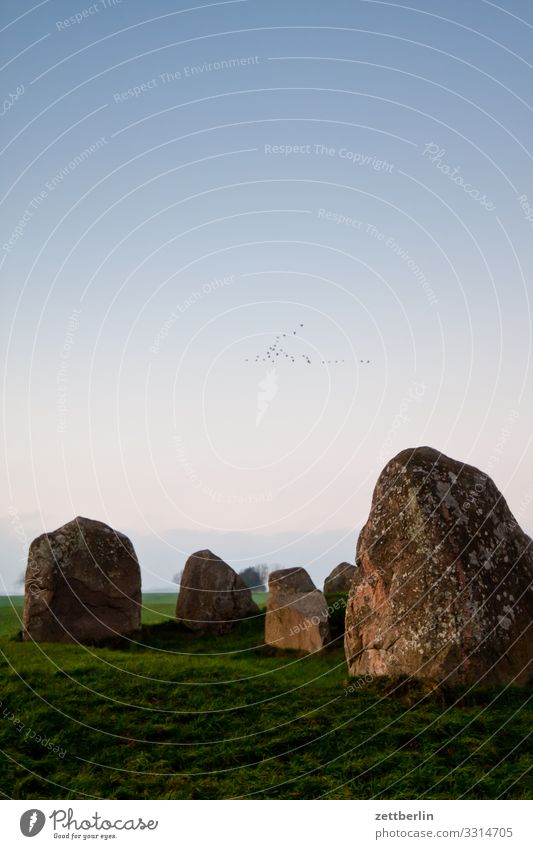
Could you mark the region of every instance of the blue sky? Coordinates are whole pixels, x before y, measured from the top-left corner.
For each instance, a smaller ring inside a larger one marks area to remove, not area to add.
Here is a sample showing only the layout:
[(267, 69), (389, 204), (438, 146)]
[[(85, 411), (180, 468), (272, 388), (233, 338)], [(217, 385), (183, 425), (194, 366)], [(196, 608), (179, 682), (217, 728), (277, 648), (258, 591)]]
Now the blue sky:
[(257, 562), (305, 565), (318, 582), (341, 559), (353, 560), (357, 529), (366, 521), (373, 486), (383, 464), (402, 448), (425, 443), (490, 472), (527, 531), (532, 531), (531, 428), (531, 168), (533, 19), (529, 2), (377, 2), (286, 3), (254, 1), (203, 4), (116, 2), (4, 2), (0, 13), (3, 48), (2, 180), (0, 257), (4, 433), (0, 530), (3, 591), (12, 591), (31, 538), (80, 514), (101, 519), (130, 534), (142, 559), (145, 587), (164, 586), (192, 549), (209, 547), (239, 568)]

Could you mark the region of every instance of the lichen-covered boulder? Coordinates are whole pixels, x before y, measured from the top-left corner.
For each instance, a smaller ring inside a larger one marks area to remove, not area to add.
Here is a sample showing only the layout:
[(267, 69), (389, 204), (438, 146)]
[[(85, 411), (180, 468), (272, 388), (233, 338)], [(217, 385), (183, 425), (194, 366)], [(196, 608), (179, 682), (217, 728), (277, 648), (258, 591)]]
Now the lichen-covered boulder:
[(315, 586), (305, 569), (299, 567), (273, 571), (269, 577), (269, 591), (265, 624), (265, 643), (280, 649), (290, 649), (311, 653), (320, 650), (328, 643), (330, 638), (327, 603), (323, 594)]
[(476, 468), (451, 459), (429, 447), (401, 451), (383, 470), (375, 488), (369, 518), (358, 539), (356, 573), (348, 601), (344, 646), (351, 675), (406, 675), (449, 684), (473, 684), (486, 685), (525, 681), (531, 675), (533, 599), (532, 594), (533, 559), (532, 540), (520, 529), (503, 497), (491, 479)]
[(141, 580), (139, 563), (132, 544), (126, 536), (101, 522), (81, 517), (76, 518), (53, 532), (43, 534), (31, 542), (25, 580), (25, 594), (23, 639), (41, 642), (78, 642), (91, 644), (123, 637), (136, 637), (141, 631)]
[(253, 600), (251, 592), (241, 577), (230, 566), (209, 550), (203, 550), (193, 554), (188, 558), (181, 578), (176, 610), (176, 616), (179, 621), (191, 630), (220, 634), (228, 632), (242, 620), (259, 614), (259, 609)]
[(349, 592), (355, 573), (355, 565), (344, 562), (335, 567), (325, 580), (324, 585), (324, 595)]

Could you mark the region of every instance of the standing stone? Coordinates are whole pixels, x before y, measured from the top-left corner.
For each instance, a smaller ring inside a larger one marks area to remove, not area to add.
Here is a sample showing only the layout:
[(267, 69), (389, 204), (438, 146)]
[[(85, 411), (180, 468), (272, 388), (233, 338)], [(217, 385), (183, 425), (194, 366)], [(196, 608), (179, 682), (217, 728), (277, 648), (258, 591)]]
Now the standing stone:
[(369, 518), (359, 537), (356, 562), (357, 573), (349, 597), (346, 620), (345, 649), (351, 675), (407, 675), (442, 683), (487, 685), (526, 681), (533, 653), (531, 628), (533, 608), (531, 584), (533, 575), (532, 541), (518, 526), (503, 497), (491, 479), (476, 468), (450, 459), (432, 448), (426, 447), (402, 451), (383, 469), (375, 489)]
[(324, 594), (332, 594), (349, 592), (356, 572), (355, 565), (344, 562), (336, 566), (325, 580), (324, 585)]
[(218, 634), (226, 633), (236, 626), (240, 620), (258, 615), (260, 611), (252, 598), (251, 592), (241, 577), (227, 564), (208, 549), (193, 554), (188, 558), (181, 578), (176, 610), (176, 616), (178, 620), (192, 630)]
[(269, 594), (267, 604), (265, 632), (265, 643), (280, 649), (291, 649), (311, 653), (322, 649), (330, 640), (327, 604), (323, 593), (317, 590), (306, 570), (299, 567), (273, 571), (269, 577)]
[(95, 643), (123, 636), (136, 637), (141, 631), (141, 583), (140, 568), (133, 545), (127, 537), (103, 523), (80, 516), (53, 532), (43, 534), (35, 539), (30, 546), (25, 581), (25, 594), (23, 639), (41, 642), (70, 642)]

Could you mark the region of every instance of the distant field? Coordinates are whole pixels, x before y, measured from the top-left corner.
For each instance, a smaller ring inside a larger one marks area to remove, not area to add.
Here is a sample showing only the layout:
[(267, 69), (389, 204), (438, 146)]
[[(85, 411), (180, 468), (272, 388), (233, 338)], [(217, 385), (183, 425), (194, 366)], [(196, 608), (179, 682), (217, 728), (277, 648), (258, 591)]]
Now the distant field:
[[(323, 654), (303, 657), (277, 653), (263, 646), (264, 614), (245, 623), (225, 637), (198, 637), (172, 621), (176, 602), (172, 594), (145, 595), (144, 633), (140, 644), (119, 650), (86, 648), (73, 645), (35, 645), (18, 642), (22, 598), (0, 599), (0, 747), (4, 752), (0, 777), (0, 794), (19, 799), (58, 798), (351, 798), (532, 798), (527, 772), (531, 764), (524, 745), (533, 720), (529, 702), (533, 688), (474, 692), (459, 700), (451, 692), (424, 699), (411, 688), (399, 698), (386, 696), (382, 683), (358, 681), (350, 693), (342, 647), (338, 643)], [(36, 741), (36, 734), (60, 748), (56, 754)]]
[(21, 627), (22, 612), (23, 606), (23, 596), (14, 596), (8, 597), (4, 596), (0, 596), (0, 639), (12, 637)]
[[(177, 593), (147, 593), (142, 595), (144, 608), (142, 616), (143, 624), (155, 624), (174, 617), (176, 607)], [(0, 596), (0, 638), (12, 634), (14, 629), (21, 627), (20, 623), (24, 599), (22, 595)], [(253, 593), (253, 598), (261, 609), (266, 606), (267, 593)]]
[(23, 606), (24, 597), (21, 595), (14, 595), (8, 596), (0, 595), (0, 608), (4, 607), (19, 606)]

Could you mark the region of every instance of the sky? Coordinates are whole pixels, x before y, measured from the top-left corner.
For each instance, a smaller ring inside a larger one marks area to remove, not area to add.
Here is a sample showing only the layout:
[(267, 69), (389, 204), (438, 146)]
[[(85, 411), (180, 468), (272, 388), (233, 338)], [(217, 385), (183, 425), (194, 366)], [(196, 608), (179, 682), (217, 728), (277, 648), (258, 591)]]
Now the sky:
[(3, 0), (0, 12), (2, 51), (0, 301), (3, 439), (0, 504), (0, 592), (15, 592), (32, 538), (81, 515), (101, 520), (130, 535), (142, 564), (144, 589), (168, 588), (192, 551), (209, 547), (239, 570), (255, 563), (305, 566), (318, 584), (340, 560), (354, 561), (357, 533), (366, 520), (376, 479), (386, 462), (403, 448), (426, 444), (490, 473), (525, 530), (533, 533), (531, 315), (533, 192), (531, 167), (533, 11), (528, 0), (399, 3), (374, 0), (320, 3), (241, 0), (218, 3), (79, 2)]

